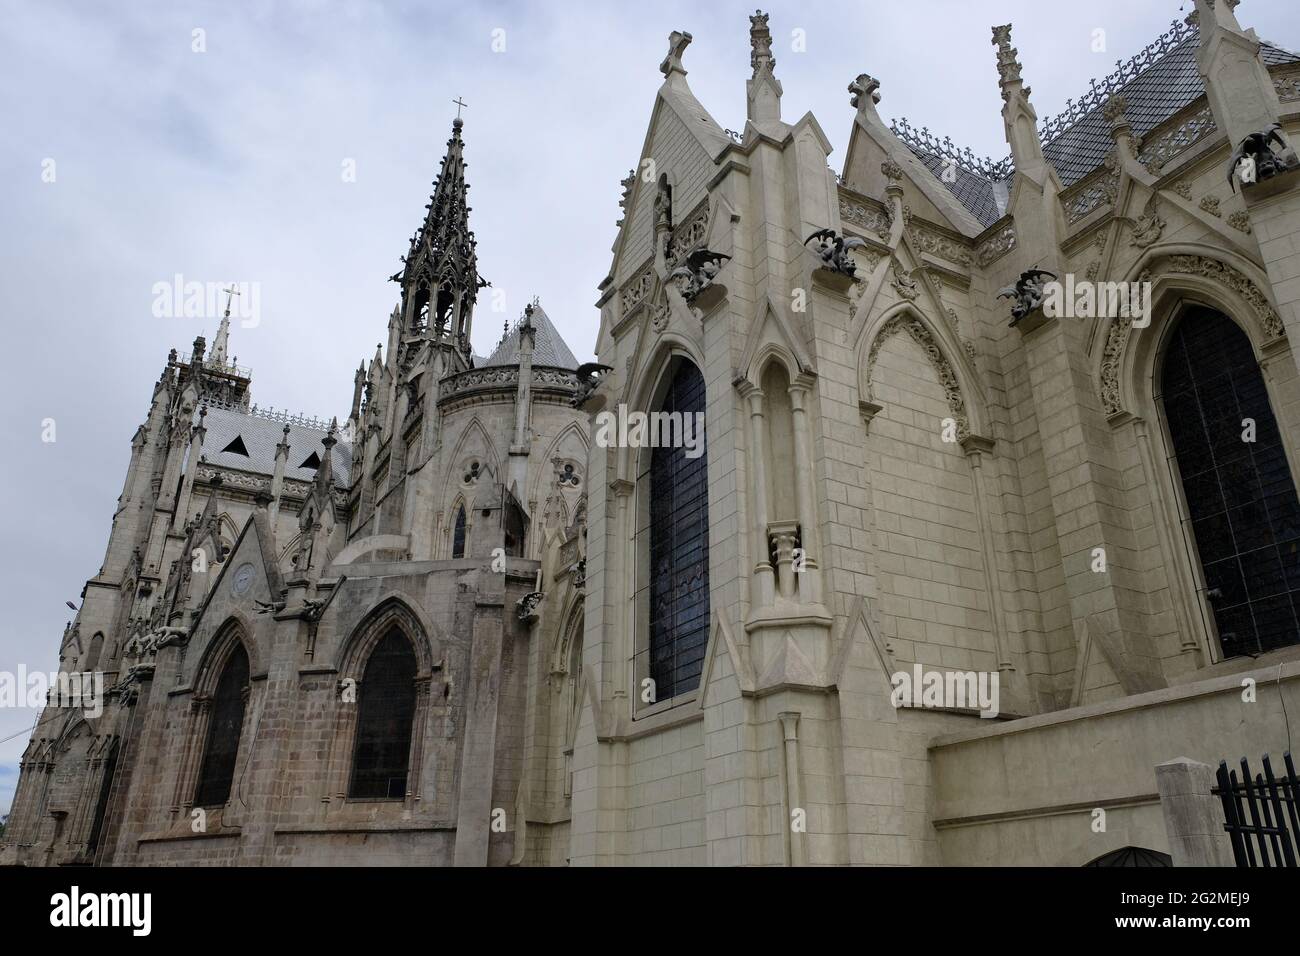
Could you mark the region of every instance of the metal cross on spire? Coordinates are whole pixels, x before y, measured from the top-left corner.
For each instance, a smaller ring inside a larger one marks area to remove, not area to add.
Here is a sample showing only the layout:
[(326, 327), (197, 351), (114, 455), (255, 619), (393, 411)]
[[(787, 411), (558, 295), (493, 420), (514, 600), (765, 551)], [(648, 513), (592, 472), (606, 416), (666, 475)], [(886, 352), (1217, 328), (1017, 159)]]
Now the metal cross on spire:
[(232, 283), (231, 287), (221, 290), (228, 294), (226, 306), (224, 314), (227, 319), (230, 315), (230, 309), (232, 298), (235, 295), (241, 294)]
[(464, 103), (461, 97), (458, 96), (455, 100), (451, 101), (458, 106), (457, 119), (460, 121), (461, 117), (460, 113), (462, 108), (467, 106), (468, 104)]

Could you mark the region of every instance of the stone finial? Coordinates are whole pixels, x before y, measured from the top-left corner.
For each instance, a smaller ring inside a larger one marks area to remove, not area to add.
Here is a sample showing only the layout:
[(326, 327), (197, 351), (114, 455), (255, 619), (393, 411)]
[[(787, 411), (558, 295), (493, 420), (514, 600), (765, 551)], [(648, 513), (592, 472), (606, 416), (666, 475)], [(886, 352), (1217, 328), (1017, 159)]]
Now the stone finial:
[(1126, 100), (1122, 94), (1117, 93), (1110, 96), (1106, 101), (1103, 107), (1103, 116), (1113, 126), (1125, 120)]
[(685, 76), (687, 72), (683, 66), (681, 58), (685, 50), (692, 41), (693, 37), (689, 32), (679, 31), (673, 31), (669, 38), (669, 50), (667, 55), (660, 65), (660, 70), (667, 79), (676, 73)]
[(877, 104), (882, 100), (879, 92), (880, 82), (866, 73), (861, 73), (848, 85), (848, 91), (851, 95), (851, 105), (858, 109), (864, 109), (869, 101), (872, 104)]
[(992, 27), (992, 44), (998, 47), (997, 64), (1004, 100), (1008, 95), (1008, 89), (1011, 85), (1021, 83), (1021, 65), (1017, 59), (1017, 50), (1011, 46), (1011, 24)]
[(891, 159), (886, 158), (881, 164), (881, 171), (889, 181), (894, 182), (902, 179), (903, 171), (900, 165)]
[(750, 17), (751, 65), (754, 79), (765, 69), (768, 73), (773, 73), (776, 63), (771, 48), (772, 37), (768, 26), (769, 15), (757, 9), (755, 15)]

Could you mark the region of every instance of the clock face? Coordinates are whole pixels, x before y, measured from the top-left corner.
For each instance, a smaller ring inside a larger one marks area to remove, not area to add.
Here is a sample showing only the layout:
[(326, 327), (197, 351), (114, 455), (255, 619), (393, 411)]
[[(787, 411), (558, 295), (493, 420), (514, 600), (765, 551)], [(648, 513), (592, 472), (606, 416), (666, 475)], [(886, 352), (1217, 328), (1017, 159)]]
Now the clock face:
[(235, 594), (242, 595), (248, 591), (252, 583), (255, 573), (254, 566), (250, 563), (244, 563), (235, 570), (233, 578), (233, 590)]

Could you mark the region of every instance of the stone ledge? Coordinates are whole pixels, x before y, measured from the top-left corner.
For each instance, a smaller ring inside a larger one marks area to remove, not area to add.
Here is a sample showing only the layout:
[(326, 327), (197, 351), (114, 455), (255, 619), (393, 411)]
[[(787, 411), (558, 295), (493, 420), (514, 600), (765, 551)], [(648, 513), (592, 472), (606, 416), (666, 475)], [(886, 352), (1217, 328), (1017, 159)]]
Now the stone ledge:
[(997, 726), (935, 737), (927, 744), (927, 750), (934, 750), (995, 737), (1030, 731), (1092, 718), (1161, 706), (1179, 701), (1231, 692), (1240, 693), (1242, 677), (1253, 677), (1257, 685), (1277, 683), (1300, 678), (1300, 659), (1283, 663), (1214, 677), (1188, 684), (1171, 686), (1122, 698), (1019, 719)]

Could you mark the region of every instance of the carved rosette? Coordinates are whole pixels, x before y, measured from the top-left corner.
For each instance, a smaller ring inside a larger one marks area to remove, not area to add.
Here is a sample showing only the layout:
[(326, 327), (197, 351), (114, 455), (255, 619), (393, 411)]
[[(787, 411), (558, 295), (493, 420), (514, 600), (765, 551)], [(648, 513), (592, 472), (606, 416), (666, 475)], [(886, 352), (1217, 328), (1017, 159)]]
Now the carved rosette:
[(870, 378), (880, 350), (890, 337), (900, 331), (906, 331), (925, 353), (933, 368), (945, 393), (946, 400), (957, 427), (957, 437), (959, 441), (970, 435), (969, 420), (965, 404), (955, 372), (925, 324), (913, 315), (903, 314), (888, 320), (877, 335), (868, 354), (867, 365), (868, 392), (870, 392)]

